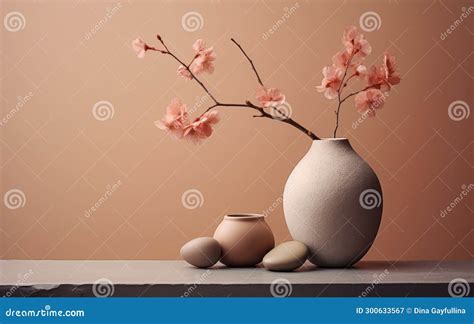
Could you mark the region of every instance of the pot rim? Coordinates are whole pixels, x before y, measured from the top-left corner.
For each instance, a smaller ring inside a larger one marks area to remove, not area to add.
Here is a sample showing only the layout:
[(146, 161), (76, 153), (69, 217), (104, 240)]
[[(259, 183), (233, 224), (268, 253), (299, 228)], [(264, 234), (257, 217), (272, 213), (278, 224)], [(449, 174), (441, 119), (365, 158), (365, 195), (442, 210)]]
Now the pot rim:
[(231, 213), (233, 214), (228, 214), (224, 216), (224, 219), (234, 220), (247, 219), (261, 219), (265, 218), (265, 215), (261, 214), (253, 213)]
[(322, 138), (318, 140), (314, 140), (313, 142), (326, 141), (347, 141), (348, 139), (349, 138), (345, 138), (341, 137), (342, 138)]

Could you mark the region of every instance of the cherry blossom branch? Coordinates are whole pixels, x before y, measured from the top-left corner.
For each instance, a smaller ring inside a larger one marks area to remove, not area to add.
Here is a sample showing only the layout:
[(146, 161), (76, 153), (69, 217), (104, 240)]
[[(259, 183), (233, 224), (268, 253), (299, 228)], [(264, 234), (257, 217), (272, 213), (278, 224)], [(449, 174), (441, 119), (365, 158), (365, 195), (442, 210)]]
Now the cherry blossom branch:
[[(308, 136), (313, 140), (319, 140), (321, 139), (312, 132), (300, 124), (295, 121), (283, 112), (277, 107), (272, 106), (271, 108), (276, 112), (284, 118), (279, 118), (272, 115), (266, 112), (263, 107), (254, 106), (250, 101), (246, 101), (247, 106), (254, 109), (258, 110), (261, 114), (253, 117), (263, 117), (272, 119), (286, 123), (298, 129), (304, 133)], [(239, 43), (235, 39), (231, 38), (231, 41), (239, 48), (243, 55), (247, 58), (257, 78), (259, 84), (264, 87), (263, 81), (258, 73), (256, 68), (252, 60)]]
[[(217, 100), (211, 93), (203, 83), (203, 82), (198, 79), (193, 73), (189, 67), (192, 63), (192, 62), (188, 65), (186, 64), (182, 61), (174, 54), (170, 51), (160, 36), (161, 35), (157, 35), (157, 39), (158, 39), (165, 49), (167, 51), (157, 50), (163, 54), (166, 54), (171, 56), (178, 62), (187, 69), (191, 76), (205, 91), (213, 101), (217, 104), (219, 103)], [(155, 50), (157, 49), (152, 49)], [(193, 60), (194, 61), (195, 57)]]
[(260, 77), (252, 60), (251, 59), (244, 50), (240, 44), (235, 41), (235, 39), (231, 38), (231, 40), (240, 50), (247, 59), (251, 65), (254, 72), (255, 73), (259, 84), (263, 87), (264, 85)]
[(342, 99), (341, 103), (342, 103), (352, 96), (356, 95), (361, 92), (368, 90), (368, 89), (377, 88), (382, 84), (380, 83), (377, 84), (368, 86), (358, 91), (353, 92), (348, 95)]
[[(352, 51), (347, 63), (347, 65), (344, 72), (343, 77), (340, 84), (337, 93), (338, 91), (338, 106), (336, 112), (336, 123), (335, 128), (333, 133), (333, 137), (336, 138), (337, 131), (339, 126), (339, 115), (341, 106), (344, 101), (341, 101), (341, 97), (342, 89), (346, 86), (345, 81), (346, 76), (352, 60), (354, 56), (355, 52), (353, 51)], [(350, 77), (347, 81), (349, 81)]]
[[(261, 107), (254, 104), (247, 100), (244, 104), (236, 103), (223, 103), (217, 100), (201, 80), (197, 78), (190, 68), (191, 65), (197, 57), (197, 54), (190, 63), (186, 64), (173, 53), (169, 49), (161, 37), (157, 34), (157, 38), (164, 48), (164, 50), (151, 47), (145, 44), (145, 51), (150, 50), (158, 52), (162, 54), (171, 56), (176, 61), (182, 65), (188, 71), (191, 78), (195, 80), (212, 100), (213, 100), (214, 104), (207, 108), (201, 116), (213, 109), (217, 107), (234, 107), (249, 108), (258, 111), (260, 114), (253, 117), (261, 117), (275, 120), (283, 122), (292, 126), (303, 132), (313, 140), (320, 140), (320, 138), (310, 131), (292, 119), (279, 109), (276, 107), (272, 107), (282, 118), (277, 117), (265, 111), (264, 107)], [(233, 39), (231, 39), (239, 48), (250, 63), (260, 85), (263, 87), (263, 83), (252, 61), (240, 45)]]

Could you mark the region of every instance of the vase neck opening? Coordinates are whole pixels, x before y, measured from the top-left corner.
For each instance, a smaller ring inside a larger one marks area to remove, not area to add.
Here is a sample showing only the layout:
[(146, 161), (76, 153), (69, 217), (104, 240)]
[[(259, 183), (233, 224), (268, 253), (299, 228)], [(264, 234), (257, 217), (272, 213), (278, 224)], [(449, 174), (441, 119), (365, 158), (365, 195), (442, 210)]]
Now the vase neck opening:
[(225, 219), (232, 220), (256, 220), (263, 219), (265, 216), (263, 214), (245, 213), (237, 213), (233, 214), (229, 214), (224, 216)]

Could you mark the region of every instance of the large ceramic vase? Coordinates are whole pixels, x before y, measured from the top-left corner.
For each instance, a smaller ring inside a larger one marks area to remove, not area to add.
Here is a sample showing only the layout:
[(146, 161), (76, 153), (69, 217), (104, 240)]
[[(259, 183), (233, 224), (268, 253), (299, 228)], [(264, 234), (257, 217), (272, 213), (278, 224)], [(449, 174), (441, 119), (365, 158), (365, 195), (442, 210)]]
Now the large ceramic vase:
[(368, 164), (355, 152), (347, 139), (326, 139), (313, 141), (311, 148), (294, 169), (288, 179), (284, 190), (283, 201), (286, 223), (293, 238), (306, 244), (310, 250), (309, 260), (314, 264), (320, 267), (350, 267), (364, 256), (371, 246), (376, 236), (381, 220), (383, 206), (381, 186), (377, 176)]

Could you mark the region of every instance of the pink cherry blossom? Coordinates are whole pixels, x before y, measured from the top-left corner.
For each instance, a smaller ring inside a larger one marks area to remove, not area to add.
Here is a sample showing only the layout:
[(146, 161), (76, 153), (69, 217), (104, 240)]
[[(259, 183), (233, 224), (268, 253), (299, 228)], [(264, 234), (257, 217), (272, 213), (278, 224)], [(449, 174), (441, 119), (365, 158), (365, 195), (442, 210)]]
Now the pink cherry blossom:
[(341, 85), (342, 79), (344, 74), (344, 70), (340, 68), (334, 67), (324, 67), (322, 72), (324, 77), (322, 81), (321, 85), (316, 87), (318, 92), (324, 92), (325, 97), (328, 99), (334, 99), (338, 97), (338, 91)]
[(187, 125), (188, 119), (188, 114), (186, 105), (182, 103), (180, 99), (174, 98), (168, 106), (166, 110), (165, 116), (159, 121), (155, 121), (155, 125), (162, 130), (166, 130), (176, 137), (178, 138), (182, 138), (184, 134), (184, 129)]
[(361, 78), (366, 78), (368, 74), (368, 70), (367, 70), (366, 66), (362, 65), (358, 65), (355, 69), (354, 74), (357, 76)]
[(388, 83), (392, 85), (396, 85), (396, 84), (400, 83), (401, 79), (399, 74), (395, 71), (396, 67), (395, 57), (389, 54), (390, 53), (385, 53), (384, 56), (384, 61), (383, 66), (385, 73), (385, 78)]
[(203, 39), (199, 39), (195, 41), (192, 46), (193, 50), (198, 54), (206, 49), (206, 45), (204, 40)]
[(399, 75), (395, 70), (395, 58), (387, 53), (384, 56), (384, 61), (383, 66), (379, 67), (372, 66), (368, 72), (368, 77), (367, 81), (369, 86), (372, 86), (383, 91), (389, 91), (392, 85), (399, 84), (401, 79)]
[(345, 29), (342, 40), (343, 45), (345, 46), (348, 53), (357, 54), (363, 57), (368, 56), (371, 52), (371, 47), (367, 40), (365, 39), (363, 34), (360, 34), (355, 26), (350, 26)]
[(177, 74), (182, 77), (189, 80), (192, 80), (192, 76), (188, 69), (185, 66), (181, 65), (180, 65), (177, 70)]
[(193, 74), (199, 74), (204, 72), (213, 73), (214, 69), (213, 61), (215, 61), (216, 57), (213, 47), (206, 48), (204, 40), (200, 39), (195, 41), (192, 47), (196, 53), (193, 62), (190, 67)]
[(368, 86), (370, 86), (377, 89), (381, 89), (383, 91), (389, 91), (390, 89), (390, 85), (386, 80), (386, 74), (384, 68), (382, 67), (371, 66), (367, 74), (367, 80)]
[(380, 90), (376, 89), (369, 89), (359, 93), (354, 97), (357, 110), (361, 113), (366, 114), (370, 117), (375, 117), (376, 113), (375, 110), (383, 107), (385, 99), (384, 94)]
[(201, 54), (196, 58), (191, 66), (191, 69), (194, 74), (199, 74), (205, 72), (209, 73), (213, 73), (214, 71), (214, 66), (213, 61), (215, 60), (215, 56), (214, 52), (211, 47)]
[(285, 102), (286, 97), (279, 89), (275, 88), (267, 88), (262, 86), (257, 89), (256, 96), (256, 98), (263, 107), (275, 107), (280, 105)]
[(184, 135), (183, 133), (184, 138), (189, 140), (195, 143), (199, 143), (202, 140), (207, 138), (211, 136), (213, 131), (212, 125), (217, 124), (220, 120), (217, 110), (213, 110), (205, 113), (190, 124), (184, 128)]
[[(349, 65), (351, 65), (348, 67), (353, 67), (357, 64), (359, 60), (358, 59), (353, 57), (352, 60), (351, 58), (351, 54), (348, 52), (344, 50), (337, 53), (332, 57), (333, 65), (334, 67), (339, 68), (345, 68)], [(350, 58), (351, 60), (349, 63)]]
[(144, 58), (146, 52), (149, 48), (149, 47), (144, 41), (139, 38), (136, 38), (136, 39), (132, 41), (132, 47), (136, 54), (138, 58)]

